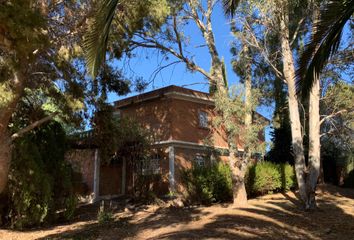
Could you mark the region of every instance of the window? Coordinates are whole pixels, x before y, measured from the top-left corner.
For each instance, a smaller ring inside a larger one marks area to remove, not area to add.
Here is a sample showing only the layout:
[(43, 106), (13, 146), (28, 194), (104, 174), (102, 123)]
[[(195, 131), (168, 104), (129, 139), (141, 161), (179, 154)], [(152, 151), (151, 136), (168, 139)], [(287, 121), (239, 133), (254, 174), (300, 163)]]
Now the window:
[(118, 121), (119, 120), (121, 119), (121, 111), (119, 110), (115, 111), (113, 113), (113, 119)]
[(141, 161), (142, 166), (141, 167), (141, 174), (144, 175), (150, 175), (159, 174), (160, 172), (160, 158), (158, 154), (154, 154), (156, 155), (153, 155), (149, 158), (145, 159)]
[(195, 157), (195, 164), (200, 167), (204, 167), (205, 165), (205, 160), (204, 156), (203, 156), (199, 154), (198, 153)]
[(199, 111), (199, 127), (206, 128), (208, 128), (208, 113), (204, 111)]

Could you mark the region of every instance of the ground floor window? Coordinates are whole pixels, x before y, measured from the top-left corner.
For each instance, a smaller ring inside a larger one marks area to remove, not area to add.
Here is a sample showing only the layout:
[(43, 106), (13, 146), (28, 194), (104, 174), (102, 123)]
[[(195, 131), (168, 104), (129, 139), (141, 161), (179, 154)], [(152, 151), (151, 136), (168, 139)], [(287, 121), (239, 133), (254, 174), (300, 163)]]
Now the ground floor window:
[(144, 175), (150, 175), (159, 174), (160, 172), (160, 157), (158, 154), (154, 154), (154, 155), (143, 160), (142, 159), (141, 165), (142, 163), (141, 170), (141, 174)]
[(205, 156), (199, 154), (198, 153), (195, 157), (194, 161), (196, 165), (200, 167), (204, 167), (205, 165)]

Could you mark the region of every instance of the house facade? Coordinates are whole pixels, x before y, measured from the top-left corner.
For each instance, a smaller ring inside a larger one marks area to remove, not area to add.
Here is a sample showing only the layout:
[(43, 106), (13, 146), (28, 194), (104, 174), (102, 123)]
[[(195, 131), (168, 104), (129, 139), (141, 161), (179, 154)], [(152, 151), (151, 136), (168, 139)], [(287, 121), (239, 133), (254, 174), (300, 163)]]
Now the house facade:
[[(155, 174), (160, 176), (154, 187), (159, 194), (165, 194), (169, 192), (183, 192), (184, 187), (182, 183), (181, 174), (184, 169), (189, 168), (194, 164), (201, 165), (208, 165), (213, 161), (227, 161), (228, 155), (228, 146), (223, 128), (218, 128), (213, 125), (213, 120), (216, 116), (214, 110), (215, 106), (212, 97), (206, 93), (175, 86), (169, 86), (114, 102), (114, 106), (117, 116), (133, 118), (152, 134), (152, 142), (151, 149), (154, 153), (149, 161), (142, 167), (142, 173), (134, 173), (133, 166), (125, 160), (120, 161), (113, 166), (102, 166), (99, 161), (99, 150), (94, 148), (82, 150), (74, 150), (69, 154), (74, 155), (79, 151), (87, 151), (85, 159), (75, 160), (79, 157), (70, 157), (70, 161), (78, 166), (83, 174), (86, 182), (91, 186), (90, 190), (97, 196), (126, 194), (134, 191), (135, 179), (134, 174), (140, 174), (144, 175)], [(239, 150), (243, 150), (242, 138), (237, 138), (236, 142)], [(264, 143), (264, 130), (259, 135), (259, 141)], [(80, 166), (80, 162), (87, 162), (83, 165), (89, 166), (90, 170), (85, 169), (85, 166)]]

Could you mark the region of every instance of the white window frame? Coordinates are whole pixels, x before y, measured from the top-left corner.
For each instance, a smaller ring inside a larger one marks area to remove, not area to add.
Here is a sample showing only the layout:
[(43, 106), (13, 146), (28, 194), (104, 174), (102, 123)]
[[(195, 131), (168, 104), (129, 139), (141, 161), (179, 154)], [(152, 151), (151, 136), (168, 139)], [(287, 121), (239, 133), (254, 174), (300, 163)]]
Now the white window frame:
[(206, 165), (205, 161), (206, 162), (205, 156), (200, 154), (196, 154), (195, 158), (194, 159), (195, 164), (199, 167), (205, 167)]
[(208, 112), (200, 110), (198, 113), (198, 121), (199, 127), (206, 128), (210, 127), (209, 126), (209, 119)]
[(155, 154), (148, 158), (141, 161), (141, 175), (147, 176), (148, 175), (155, 175), (160, 173), (160, 156), (157, 154)]
[(121, 110), (117, 110), (113, 112), (113, 118), (116, 120), (120, 120), (121, 118)]

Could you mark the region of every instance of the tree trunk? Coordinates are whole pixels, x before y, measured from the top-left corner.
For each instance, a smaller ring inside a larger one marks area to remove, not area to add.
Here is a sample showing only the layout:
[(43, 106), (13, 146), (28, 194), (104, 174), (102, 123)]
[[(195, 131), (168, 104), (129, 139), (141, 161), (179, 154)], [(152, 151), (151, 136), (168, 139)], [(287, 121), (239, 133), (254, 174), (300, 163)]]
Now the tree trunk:
[(12, 147), (11, 135), (10, 134), (8, 128), (12, 115), (14, 112), (22, 94), (24, 86), (23, 83), (24, 79), (24, 75), (21, 71), (17, 71), (14, 73), (14, 77), (11, 83), (11, 89), (9, 86), (9, 91), (12, 91), (13, 94), (12, 98), (5, 102), (4, 107), (0, 108), (0, 195), (5, 191), (7, 185), (9, 169), (11, 163)]
[(0, 195), (5, 191), (7, 184), (8, 180), (8, 176), (11, 159), (11, 142), (9, 133), (6, 130), (1, 133), (0, 134)]
[(306, 203), (308, 202), (308, 197), (306, 189), (306, 166), (305, 162), (303, 145), (303, 141), (299, 111), (299, 109), (296, 92), (295, 81), (295, 67), (289, 40), (288, 15), (284, 13), (284, 15), (280, 16), (280, 38), (282, 54), (283, 62), (283, 71), (284, 77), (288, 87), (288, 96), (289, 114), (291, 127), (292, 143), (295, 164), (295, 168), (296, 176), (299, 188), (300, 196), (303, 202)]
[(245, 174), (245, 169), (242, 165), (241, 161), (236, 157), (236, 152), (231, 147), (229, 151), (230, 151), (229, 160), (229, 164), (231, 171), (232, 186), (233, 194), (233, 205), (237, 207), (247, 206), (247, 193), (246, 191), (244, 178)]
[[(244, 81), (245, 93), (245, 110), (246, 108), (245, 115), (245, 132), (246, 136), (251, 133), (252, 117), (252, 77), (251, 64), (251, 60), (249, 54), (249, 49), (247, 45), (248, 44), (244, 42), (244, 50), (243, 48), (244, 54), (245, 59), (246, 57), (245, 73), (246, 73)], [(247, 163), (251, 158), (251, 152), (249, 148), (247, 140), (243, 142), (245, 142), (244, 153), (244, 157)]]
[(309, 158), (308, 165), (307, 188), (308, 201), (305, 206), (310, 209), (315, 209), (316, 207), (315, 192), (318, 179), (320, 172), (320, 113), (319, 115), (320, 86), (319, 79), (317, 78), (311, 90), (309, 100)]

